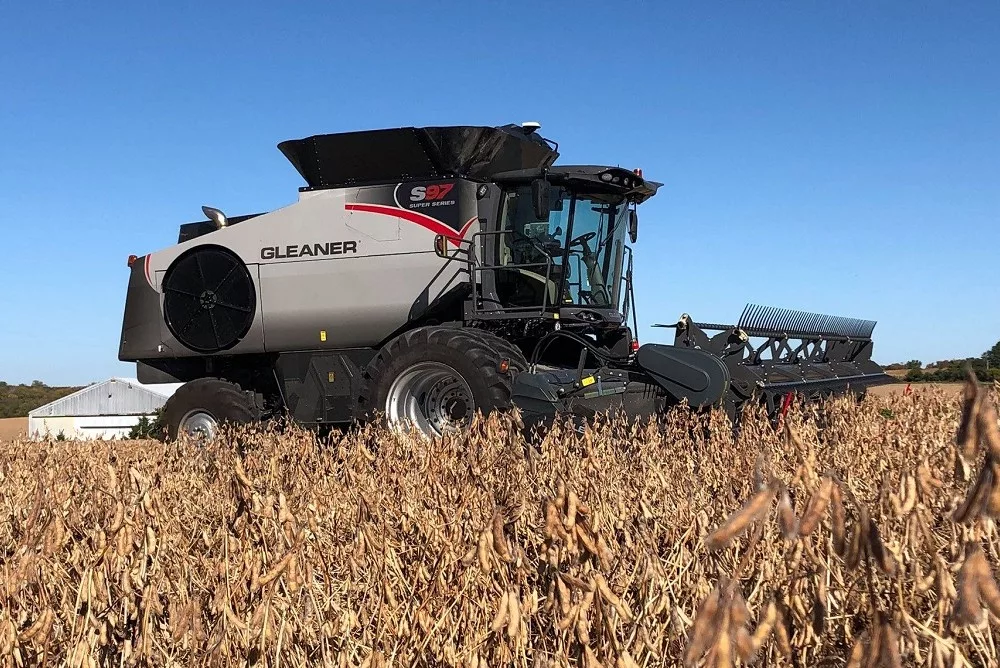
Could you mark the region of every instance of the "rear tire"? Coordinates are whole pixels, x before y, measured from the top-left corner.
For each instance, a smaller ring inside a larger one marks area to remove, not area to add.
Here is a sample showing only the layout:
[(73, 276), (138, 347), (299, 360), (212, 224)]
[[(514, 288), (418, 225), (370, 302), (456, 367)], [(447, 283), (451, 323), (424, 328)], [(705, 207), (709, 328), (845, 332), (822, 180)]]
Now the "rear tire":
[(514, 375), (528, 369), (528, 364), (527, 359), (521, 349), (513, 343), (489, 331), (478, 329), (466, 328), (463, 331), (475, 336), (481, 336), (485, 344), (493, 348), (509, 362), (510, 368), (514, 371)]
[(181, 433), (187, 433), (196, 438), (213, 438), (223, 424), (235, 425), (256, 422), (259, 418), (259, 410), (252, 395), (244, 391), (236, 384), (216, 378), (202, 378), (183, 384), (165, 403), (162, 415), (167, 440), (176, 440)]
[(386, 344), (364, 371), (357, 412), (362, 420), (369, 421), (381, 416), (395, 429), (410, 425), (425, 436), (432, 437), (464, 429), (477, 411), (485, 415), (495, 411), (505, 411), (511, 407), (512, 384), (515, 374), (528, 366), (522, 355), (507, 342), (487, 332), (451, 327), (422, 327), (401, 334)]

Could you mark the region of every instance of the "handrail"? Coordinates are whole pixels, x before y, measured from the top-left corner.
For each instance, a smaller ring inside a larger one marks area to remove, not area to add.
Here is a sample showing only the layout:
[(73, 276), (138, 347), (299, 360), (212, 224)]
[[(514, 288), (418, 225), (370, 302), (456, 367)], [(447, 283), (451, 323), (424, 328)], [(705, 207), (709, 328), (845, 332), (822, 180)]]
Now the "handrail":
[[(495, 271), (499, 269), (518, 269), (537, 268), (541, 266), (543, 262), (525, 263), (487, 264), (476, 261), (474, 264), (471, 258), (469, 263), (470, 273), (470, 281), (472, 289), (472, 305), (474, 314), (486, 313), (487, 309), (481, 309), (479, 305), (481, 298), (475, 272)], [(531, 306), (523, 307), (513, 307), (503, 306), (503, 311), (517, 313), (536, 313), (540, 316), (544, 314), (547, 308), (556, 306), (548, 303), (548, 286), (552, 281), (551, 276), (553, 263), (552, 258), (547, 256), (545, 262), (545, 286), (542, 297), (542, 304), (538, 307)], [(474, 233), (469, 241), (474, 249), (476, 237), (495, 236), (514, 233), (510, 230), (494, 230), (492, 231), (478, 231)]]

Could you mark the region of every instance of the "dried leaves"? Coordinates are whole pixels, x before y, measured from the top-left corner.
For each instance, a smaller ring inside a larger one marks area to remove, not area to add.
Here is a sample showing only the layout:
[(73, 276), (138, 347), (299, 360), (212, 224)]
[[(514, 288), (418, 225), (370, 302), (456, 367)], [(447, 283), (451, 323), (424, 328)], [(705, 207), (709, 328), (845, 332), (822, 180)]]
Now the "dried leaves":
[(953, 517), (956, 522), (971, 523), (981, 516), (992, 518), (1000, 518), (1000, 428), (997, 413), (992, 401), (982, 399), (983, 393), (970, 370), (963, 395), (962, 419), (956, 436), (958, 465), (963, 468), (970, 466), (978, 454), (980, 444), (985, 444), (985, 455), (976, 481), (969, 491), (963, 503), (956, 509)]
[[(920, 660), (919, 638), (912, 627), (907, 627), (909, 646), (891, 616), (892, 608), (903, 604), (900, 578), (908, 578), (915, 596), (932, 592), (936, 584), (939, 624), (943, 624), (945, 609), (953, 601), (951, 620), (958, 626), (977, 627), (984, 623), (983, 608), (1000, 618), (1000, 591), (979, 541), (966, 542), (956, 590), (944, 561), (936, 554), (928, 576), (915, 558), (910, 561), (908, 573), (900, 565), (900, 554), (888, 548), (881, 527), (866, 504), (832, 472), (816, 477), (812, 455), (803, 460), (794, 479), (798, 484), (814, 481), (801, 518), (797, 515), (787, 483), (763, 471), (764, 455), (757, 457), (751, 499), (704, 539), (707, 549), (717, 551), (729, 547), (755, 523), (758, 528), (732, 574), (720, 575), (720, 583), (698, 607), (684, 658), (688, 666), (704, 658), (706, 665), (732, 665), (733, 649), (743, 662), (753, 658), (781, 614), (773, 599), (767, 605), (755, 633), (731, 621), (746, 619), (745, 606), (735, 584), (763, 536), (772, 501), (777, 499), (776, 532), (785, 542), (787, 584), (774, 583), (776, 596), (784, 586), (794, 603), (790, 611), (802, 622), (811, 614), (811, 627), (803, 627), (802, 643), (824, 635), (830, 602), (826, 563), (816, 551), (817, 543), (801, 542), (815, 535), (829, 514), (831, 552), (839, 557), (846, 573), (857, 573), (860, 586), (867, 591), (870, 626), (853, 640), (847, 660), (848, 666), (902, 666), (906, 652)], [(978, 477), (951, 517), (957, 522), (973, 523), (980, 518), (1000, 518), (1000, 430), (995, 406), (971, 376), (965, 387), (954, 456), (961, 462), (960, 474), (970, 466), (983, 444), (985, 453)], [(898, 488), (890, 492), (883, 484), (880, 506), (891, 508), (893, 514), (883, 519), (886, 524), (904, 522), (906, 531), (903, 540), (910, 550), (936, 544), (927, 509), (942, 501), (935, 498), (947, 483), (935, 475), (927, 456), (922, 456), (914, 471), (901, 471)], [(958, 660), (959, 651), (942, 647), (943, 628), (929, 636), (927, 660), (951, 654)], [(808, 613), (801, 599), (802, 581), (816, 571), (813, 602)], [(804, 440), (785, 423), (785, 443), (792, 453), (807, 451)], [(895, 582), (899, 596), (885, 597), (876, 575)], [(989, 535), (997, 536), (991, 523), (976, 530)], [(854, 510), (852, 522), (844, 502), (848, 498)], [(779, 648), (789, 647), (776, 630)]]
[(846, 524), (841, 485), (831, 474), (821, 476), (820, 483), (809, 499), (801, 520), (796, 514), (785, 483), (775, 478), (721, 525), (706, 537), (705, 543), (709, 550), (720, 550), (730, 545), (755, 522), (760, 522), (768, 516), (772, 500), (778, 495), (777, 522), (782, 536), (788, 541), (812, 535), (826, 516), (830, 514), (835, 552), (844, 559), (849, 569), (854, 569), (867, 557), (884, 573), (891, 576), (897, 572), (896, 558), (886, 549), (877, 526), (870, 517), (866, 508), (858, 504), (858, 519), (848, 532)]
[(772, 635), (776, 635), (779, 648), (786, 656), (792, 652), (785, 628), (786, 619), (774, 600), (770, 601), (751, 632), (749, 609), (736, 580), (722, 580), (699, 607), (684, 656), (684, 666), (692, 666), (703, 659), (705, 666), (721, 668), (734, 665), (736, 657), (745, 664), (756, 663), (760, 649)]
[(993, 615), (1000, 617), (1000, 590), (990, 568), (981, 545), (978, 543), (968, 542), (965, 547), (964, 561), (959, 572), (957, 592), (958, 596), (953, 619), (958, 626), (977, 625), (981, 622), (984, 603)]
[(892, 624), (885, 620), (880, 615), (876, 615), (876, 620), (873, 626), (874, 632), (866, 631), (854, 641), (847, 663), (848, 668), (859, 668), (870, 666), (882, 666), (886, 668), (902, 668), (903, 664), (902, 659), (899, 636)]
[[(994, 662), (983, 610), (996, 614), (1000, 596), (990, 565), (997, 536), (990, 512), (997, 502), (994, 398), (983, 390), (966, 388), (970, 401), (960, 407), (940, 397), (888, 401), (896, 419), (881, 418), (878, 403), (832, 405), (820, 429), (806, 403), (788, 413), (785, 434), (775, 434), (765, 422), (748, 421), (738, 442), (714, 423), (709, 434), (682, 412), (649, 424), (606, 423), (581, 433), (556, 428), (524, 457), (524, 443), (499, 420), (481, 420), (470, 435), (420, 444), (368, 427), (321, 443), (304, 433), (246, 435), (241, 449), (226, 441), (202, 447), (140, 443), (0, 445), (0, 509), (0, 660), (1, 665), (237, 665), (364, 665), (518, 666), (787, 665), (789, 657), (803, 665), (955, 665), (979, 652), (984, 663)], [(965, 455), (971, 480), (954, 478), (949, 457)], [(963, 527), (948, 522), (967, 498)]]

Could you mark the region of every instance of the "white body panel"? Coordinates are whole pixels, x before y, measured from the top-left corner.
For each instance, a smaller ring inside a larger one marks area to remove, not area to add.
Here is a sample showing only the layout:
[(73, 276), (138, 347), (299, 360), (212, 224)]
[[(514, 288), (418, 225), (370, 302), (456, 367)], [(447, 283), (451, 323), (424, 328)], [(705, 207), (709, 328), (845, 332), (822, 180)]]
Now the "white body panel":
[[(249, 333), (225, 354), (373, 346), (420, 313), (421, 309), (466, 278), (462, 262), (449, 262), (435, 255), (433, 244), (436, 233), (468, 239), (478, 230), (473, 184), (459, 181), (451, 188), (452, 196), (440, 209), (430, 209), (426, 203), (400, 204), (401, 193), (410, 194), (412, 184), (303, 192), (296, 203), (189, 240), (149, 255), (144, 274), (163, 305), (161, 286), (171, 263), (186, 251), (204, 245), (219, 245), (237, 254), (248, 267), (256, 289), (256, 313)], [(176, 357), (194, 354), (171, 335), (165, 322), (161, 322), (160, 339), (151, 357)]]

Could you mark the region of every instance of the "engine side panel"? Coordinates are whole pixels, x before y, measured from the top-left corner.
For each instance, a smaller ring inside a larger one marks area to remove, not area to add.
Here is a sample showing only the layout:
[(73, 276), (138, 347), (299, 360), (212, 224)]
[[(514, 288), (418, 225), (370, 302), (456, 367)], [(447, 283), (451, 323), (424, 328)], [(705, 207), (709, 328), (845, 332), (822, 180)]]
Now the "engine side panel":
[[(376, 346), (406, 324), (443, 293), (467, 280), (461, 263), (442, 260), (432, 250), (435, 234), (445, 234), (454, 245), (478, 231), (475, 183), (457, 179), (308, 191), (294, 204), (191, 239), (149, 255), (138, 277), (134, 270), (126, 302), (126, 313), (136, 313), (135, 304), (143, 302), (141, 326), (129, 315), (127, 347), (123, 328), (122, 360), (196, 356), (172, 336), (163, 322), (161, 285), (172, 262), (189, 249), (208, 244), (219, 245), (235, 253), (246, 263), (254, 280), (258, 302), (252, 332), (225, 354)], [(159, 304), (155, 328), (144, 321), (151, 317), (151, 290)]]
[(422, 294), (437, 294), (460, 279), (451, 266), (443, 279), (437, 276), (442, 270), (439, 259), (431, 253), (409, 253), (379, 258), (352, 258), (337, 262), (290, 262), (261, 265), (262, 296), (268, 350), (275, 351), (348, 348), (375, 345), (420, 314), (419, 303), (423, 301)]

